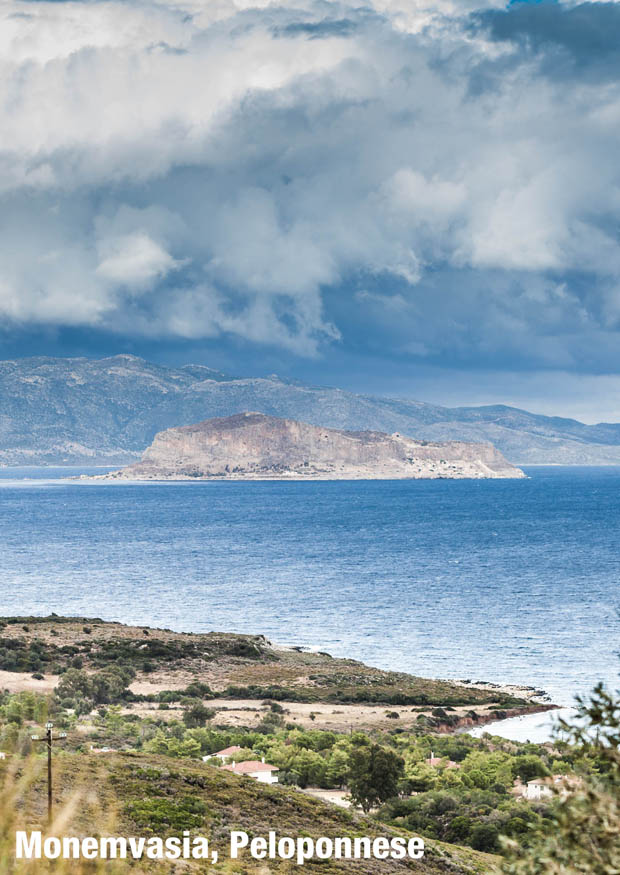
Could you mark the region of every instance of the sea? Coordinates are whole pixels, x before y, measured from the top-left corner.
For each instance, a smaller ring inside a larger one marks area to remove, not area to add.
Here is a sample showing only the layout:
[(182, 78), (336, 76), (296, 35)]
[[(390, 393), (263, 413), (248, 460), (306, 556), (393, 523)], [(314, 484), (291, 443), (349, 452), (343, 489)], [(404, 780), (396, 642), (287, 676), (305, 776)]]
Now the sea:
[(196, 632), (223, 630), (263, 634), (278, 644), (301, 646), (423, 676), (529, 685), (546, 692), (553, 702), (569, 707), (577, 694), (586, 695), (598, 681), (618, 687), (620, 627), (620, 468), (531, 467), (525, 480), (412, 480), (408, 481), (123, 483), (72, 479), (101, 469), (0, 468), (0, 615), (45, 615), (52, 612)]

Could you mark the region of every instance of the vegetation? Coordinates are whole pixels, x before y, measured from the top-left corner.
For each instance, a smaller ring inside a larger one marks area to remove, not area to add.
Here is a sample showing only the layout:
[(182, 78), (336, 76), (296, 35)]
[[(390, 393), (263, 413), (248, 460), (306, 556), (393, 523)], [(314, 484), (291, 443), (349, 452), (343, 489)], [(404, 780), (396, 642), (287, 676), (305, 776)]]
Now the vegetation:
[[(0, 698), (1, 748), (28, 753), (31, 722), (43, 722), (50, 712), (56, 724), (70, 730), (64, 750), (85, 753), (92, 747), (164, 757), (167, 762), (196, 762), (203, 756), (234, 745), (240, 748), (233, 761), (264, 758), (278, 768), (280, 785), (302, 788), (342, 789), (366, 812), (381, 806), (375, 816), (395, 829), (404, 830), (430, 838), (493, 853), (504, 852), (502, 836), (517, 841), (522, 848), (531, 845), (539, 831), (548, 830), (554, 822), (557, 799), (531, 803), (512, 795), (513, 782), (554, 774), (600, 774), (603, 767), (599, 754), (576, 744), (524, 745), (500, 739), (430, 734), (423, 725), (409, 731), (335, 733), (319, 729), (304, 729), (286, 722), (286, 711), (276, 702), (267, 703), (263, 721), (255, 728), (234, 728), (216, 724), (217, 713), (195, 697), (180, 697), (180, 719), (155, 710), (142, 717), (121, 705), (102, 706), (85, 717), (79, 698), (68, 708), (64, 693), (77, 687), (83, 673), (74, 670), (65, 674), (71, 684), (59, 686), (59, 694), (47, 701), (29, 692)], [(135, 819), (173, 817), (179, 805), (179, 817), (191, 814), (183, 798), (160, 803), (133, 801), (128, 811)], [(431, 766), (428, 762), (432, 751), (439, 765)], [(71, 732), (80, 723), (81, 733)]]
[(565, 730), (577, 748), (595, 764), (578, 790), (557, 801), (548, 829), (537, 831), (527, 853), (523, 853), (522, 843), (515, 841), (506, 843), (508, 858), (502, 868), (504, 875), (575, 875), (582, 872), (594, 875), (612, 875), (620, 870), (620, 698), (598, 685), (590, 700), (580, 701), (577, 720), (574, 726), (565, 726)]
[(446, 709), (457, 706), (493, 706), (495, 713), (511, 708), (528, 709), (528, 702), (504, 692), (416, 677), (402, 673), (379, 670), (352, 660), (335, 659), (324, 653), (308, 653), (300, 649), (276, 650), (264, 637), (221, 633), (193, 634), (126, 626), (97, 619), (50, 617), (16, 617), (0, 619), (0, 670), (58, 676), (72, 669), (99, 672), (115, 667), (131, 673), (131, 679), (151, 679), (159, 675), (169, 680), (191, 675), (201, 684), (206, 674), (214, 680), (209, 685), (221, 696), (232, 698), (267, 698), (278, 701), (382, 704), (401, 707), (426, 706), (441, 712), (428, 716), (433, 726), (455, 725), (459, 718)]
[[(18, 823), (44, 821), (44, 772), (37, 768), (43, 754), (30, 740), (50, 718), (68, 737), (56, 750), (57, 805), (68, 804), (64, 823), (74, 822), (79, 834), (107, 828), (106, 812), (113, 811), (117, 834), (172, 835), (185, 829), (205, 835), (221, 846), (231, 828), (242, 828), (259, 836), (275, 826), (281, 833), (309, 835), (415, 834), (423, 837), (430, 847), (420, 872), (576, 875), (581, 872), (608, 875), (620, 871), (620, 700), (600, 687), (581, 705), (579, 727), (566, 727), (564, 736), (544, 745), (514, 743), (504, 739), (435, 732), (437, 724), (447, 728), (457, 711), (446, 702), (422, 709), (404, 726), (403, 711), (382, 710), (387, 719), (380, 728), (344, 732), (296, 723), (295, 713), (281, 694), (264, 700), (248, 726), (226, 724), (214, 687), (238, 672), (271, 677), (278, 682), (242, 688), (293, 692), (308, 654), (260, 659), (245, 655), (215, 655), (215, 640), (209, 641), (213, 671), (187, 683), (178, 688), (138, 696), (130, 687), (144, 673), (137, 660), (110, 660), (120, 630), (89, 619), (70, 624), (22, 618), (4, 626), (0, 642), (12, 641), (18, 627), (28, 644), (17, 653), (39, 654), (39, 659), (82, 658), (82, 665), (66, 664), (53, 695), (0, 693), (0, 749), (9, 755), (0, 764), (6, 782), (0, 808), (0, 872), (19, 872), (10, 858), (9, 831)], [(264, 759), (279, 769), (279, 786), (264, 786), (201, 761), (201, 757), (232, 745), (240, 747), (233, 760)], [(533, 802), (515, 794), (515, 782), (569, 775), (570, 791)], [(352, 662), (348, 682), (360, 671), (360, 684), (372, 693), (400, 682)], [(339, 791), (354, 804), (347, 811), (303, 794), (306, 789)], [(157, 641), (157, 630), (132, 630), (120, 649), (124, 654), (138, 650), (137, 641)], [(372, 861), (360, 873), (398, 872), (393, 862)], [(315, 686), (297, 688), (297, 695), (322, 695), (330, 686), (317, 681)], [(320, 863), (321, 873), (349, 872), (351, 863)], [(322, 665), (337, 663), (333, 682), (349, 663), (324, 656)], [(227, 635), (220, 647), (239, 651)], [(204, 655), (208, 643), (186, 642), (196, 648)], [(285, 864), (269, 865), (274, 872), (288, 872)], [(2, 806), (14, 806), (2, 823)], [(162, 652), (175, 639), (163, 639)], [(232, 683), (219, 689), (240, 689)]]
[(68, 669), (61, 677), (56, 690), (56, 697), (64, 707), (74, 709), (78, 715), (89, 713), (96, 705), (119, 702), (131, 698), (128, 687), (135, 674), (130, 668), (119, 666), (111, 666), (103, 670), (90, 673), (74, 668)]
[(517, 800), (508, 795), (505, 787), (498, 785), (495, 790), (442, 789), (391, 802), (381, 813), (390, 823), (402, 825), (411, 830), (420, 834), (494, 853), (501, 852), (500, 835), (522, 838), (533, 830), (550, 825), (551, 804), (529, 804), (523, 800)]
[[(227, 860), (229, 830), (242, 829), (253, 835), (265, 835), (275, 827), (281, 835), (320, 836), (371, 836), (396, 834), (387, 826), (305, 795), (289, 787), (266, 786), (201, 763), (173, 762), (167, 757), (141, 753), (114, 754), (103, 758), (70, 752), (56, 759), (58, 819), (56, 828), (63, 834), (156, 835), (163, 838), (189, 830), (192, 835), (204, 835), (220, 854), (220, 862), (208, 871), (257, 875), (265, 871), (264, 864), (245, 858), (242, 869)], [(0, 789), (4, 772), (4, 792), (0, 791), (0, 870), (7, 875), (57, 873), (128, 872), (129, 863), (82, 864), (71, 861), (67, 864), (26, 863), (20, 867), (12, 858), (15, 829), (39, 826), (44, 819), (44, 770), (36, 768), (36, 761), (23, 759), (8, 767), (0, 763)], [(366, 860), (356, 864), (337, 860), (309, 862), (305, 868), (326, 875), (342, 875), (353, 870), (363, 875), (385, 875), (414, 870), (422, 875), (483, 875), (493, 863), (493, 858), (465, 850), (431, 842), (421, 862)], [(131, 871), (175, 875), (190, 872), (204, 872), (199, 863), (159, 864), (148, 860), (131, 864)], [(288, 873), (294, 870), (288, 862), (276, 860), (268, 866), (271, 873)]]
[(394, 751), (378, 744), (369, 744), (364, 740), (357, 744), (351, 752), (348, 776), (351, 799), (366, 812), (388, 799), (397, 795), (399, 787), (399, 782), (404, 770), (404, 762)]
[[(502, 872), (508, 875), (611, 873), (617, 870), (619, 857), (620, 703), (601, 689), (581, 710), (584, 728), (571, 731), (571, 739), (544, 745), (518, 744), (495, 738), (429, 734), (426, 730), (342, 734), (287, 725), (283, 707), (272, 701), (259, 731), (213, 725), (217, 717), (195, 697), (181, 698), (183, 719), (134, 715), (120, 704), (100, 707), (85, 715), (59, 695), (47, 698), (28, 692), (0, 696), (0, 748), (14, 755), (0, 766), (8, 775), (5, 800), (23, 793), (18, 809), (40, 822), (44, 811), (44, 775), (28, 766), (32, 731), (51, 717), (58, 728), (68, 730), (67, 742), (57, 754), (58, 797), (80, 812), (79, 829), (101, 828), (102, 811), (114, 810), (119, 834), (169, 835), (188, 829), (220, 842), (233, 826), (259, 834), (271, 828), (276, 811), (278, 828), (293, 834), (421, 834), (431, 847), (423, 871), (444, 872), (445, 853), (452, 857), (455, 872)], [(281, 786), (267, 788), (199, 761), (200, 756), (234, 744), (241, 746), (235, 760), (264, 757), (280, 768)], [(517, 776), (524, 780), (554, 774), (581, 776), (578, 792), (536, 803), (514, 798), (510, 791)], [(381, 804), (373, 822), (360, 820), (361, 815), (322, 804), (298, 792), (305, 787), (344, 788), (366, 812)], [(77, 785), (97, 789), (97, 798), (79, 806), (71, 799)], [(81, 673), (67, 673), (67, 683), (58, 693), (83, 694)], [(97, 745), (113, 747), (120, 752), (98, 757), (88, 751)], [(4, 871), (9, 872), (6, 828), (0, 843)], [(475, 856), (475, 852), (505, 853), (501, 868), (489, 857)], [(321, 865), (323, 873), (347, 871), (336, 862)], [(367, 872), (385, 871), (376, 860)], [(428, 765), (431, 749), (434, 756), (439, 766)], [(452, 846), (470, 846), (459, 852)]]

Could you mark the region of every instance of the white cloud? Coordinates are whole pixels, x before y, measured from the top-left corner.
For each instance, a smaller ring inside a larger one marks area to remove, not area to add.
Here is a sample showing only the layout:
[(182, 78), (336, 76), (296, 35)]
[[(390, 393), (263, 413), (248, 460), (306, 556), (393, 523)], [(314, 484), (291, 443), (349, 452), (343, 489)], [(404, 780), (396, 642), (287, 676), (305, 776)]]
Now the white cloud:
[(144, 232), (139, 231), (125, 236), (102, 241), (99, 250), (101, 260), (96, 269), (96, 273), (105, 279), (120, 285), (133, 286), (143, 286), (156, 279), (165, 277), (169, 272), (181, 265), (174, 258)]

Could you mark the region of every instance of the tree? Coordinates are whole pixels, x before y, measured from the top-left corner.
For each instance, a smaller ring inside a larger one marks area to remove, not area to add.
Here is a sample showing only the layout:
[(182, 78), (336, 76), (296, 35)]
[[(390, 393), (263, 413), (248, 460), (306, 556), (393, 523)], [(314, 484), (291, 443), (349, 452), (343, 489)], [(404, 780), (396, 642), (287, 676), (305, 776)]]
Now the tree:
[(471, 832), (471, 845), (474, 849), (491, 853), (498, 850), (499, 829), (495, 824), (489, 822), (485, 823), (480, 823), (474, 826)]
[(179, 754), (181, 757), (196, 758), (200, 757), (201, 751), (200, 744), (195, 739), (188, 737), (182, 741), (179, 747)]
[(404, 761), (398, 754), (377, 744), (354, 747), (350, 756), (349, 786), (351, 798), (366, 812), (397, 794), (398, 784), (404, 772)]
[(168, 741), (164, 733), (159, 729), (156, 734), (145, 746), (146, 751), (158, 754), (168, 754)]
[(514, 769), (523, 782), (527, 782), (536, 778), (548, 776), (549, 772), (542, 760), (539, 756), (534, 755), (517, 756), (514, 761)]
[(346, 780), (349, 770), (349, 757), (347, 752), (343, 749), (335, 747), (332, 751), (327, 763), (327, 768), (325, 778), (327, 785), (331, 787), (342, 787)]
[(469, 777), (473, 783), (474, 787), (481, 789), (487, 788), (489, 784), (489, 780), (482, 770), (478, 769), (473, 769), (468, 772)]
[(311, 785), (321, 786), (325, 783), (326, 765), (325, 759), (318, 753), (310, 749), (302, 748), (294, 757), (291, 764), (291, 770), (297, 774), (297, 782), (301, 788)]
[(410, 792), (425, 792), (431, 790), (437, 785), (439, 776), (437, 771), (431, 766), (424, 762), (419, 762), (415, 763), (407, 763), (406, 776)]
[(128, 692), (127, 686), (136, 674), (131, 668), (119, 666), (110, 666), (98, 672), (89, 673), (83, 670), (72, 668), (63, 673), (56, 689), (56, 696), (62, 702), (75, 702), (82, 701), (89, 704), (88, 711), (95, 705), (118, 702), (125, 698)]
[(86, 672), (73, 668), (69, 668), (61, 677), (56, 690), (57, 697), (61, 700), (67, 699), (92, 698), (92, 684), (89, 676)]
[(469, 836), (472, 825), (471, 819), (469, 817), (462, 815), (458, 815), (451, 820), (448, 827), (446, 835), (446, 840), (453, 843), (461, 843), (466, 842)]
[(191, 728), (199, 728), (204, 726), (206, 722), (210, 720), (216, 713), (215, 709), (206, 707), (201, 701), (196, 701), (184, 710), (183, 717), (183, 721), (186, 727)]

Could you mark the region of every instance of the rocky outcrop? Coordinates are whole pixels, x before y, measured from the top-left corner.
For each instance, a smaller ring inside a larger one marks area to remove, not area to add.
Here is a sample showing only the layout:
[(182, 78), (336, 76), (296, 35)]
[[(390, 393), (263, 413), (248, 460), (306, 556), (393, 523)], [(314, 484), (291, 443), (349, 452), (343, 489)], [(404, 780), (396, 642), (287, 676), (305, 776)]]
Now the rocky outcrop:
[(128, 479), (390, 479), (417, 478), (523, 478), (523, 472), (513, 466), (491, 445), (452, 441), (439, 443), (415, 440), (396, 433), (391, 435), (372, 431), (353, 432), (319, 427), (301, 422), (254, 413), (244, 413), (224, 418), (215, 418), (193, 425), (168, 429), (158, 434), (139, 462), (106, 477)]

